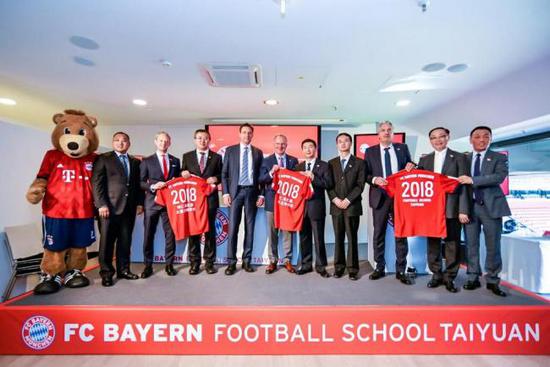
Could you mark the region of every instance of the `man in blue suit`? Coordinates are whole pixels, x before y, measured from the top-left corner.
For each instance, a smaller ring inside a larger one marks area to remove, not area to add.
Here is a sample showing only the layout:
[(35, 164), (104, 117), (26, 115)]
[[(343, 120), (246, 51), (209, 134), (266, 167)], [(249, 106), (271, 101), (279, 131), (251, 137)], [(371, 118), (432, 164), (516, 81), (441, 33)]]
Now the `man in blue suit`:
[(255, 219), (258, 206), (264, 205), (264, 198), (259, 179), (260, 170), (263, 159), (263, 151), (251, 145), (254, 129), (250, 124), (244, 123), (239, 128), (239, 135), (240, 143), (227, 148), (224, 157), (222, 171), (223, 200), (225, 205), (230, 208), (230, 220), (228, 250), (227, 254), (228, 266), (225, 271), (225, 275), (232, 275), (236, 272), (238, 232), (244, 206), (245, 220), (245, 234), (242, 258), (242, 268), (247, 272), (253, 272), (255, 268), (251, 267), (251, 260), (253, 244)]
[(296, 273), (291, 263), (292, 253), (292, 232), (277, 229), (274, 225), (274, 208), (275, 192), (272, 188), (273, 176), (275, 172), (282, 168), (293, 170), (298, 164), (297, 158), (286, 154), (287, 142), (286, 136), (281, 134), (275, 136), (273, 140), (274, 144), (274, 153), (263, 160), (260, 173), (260, 183), (264, 185), (265, 197), (265, 209), (268, 232), (269, 259), (270, 263), (266, 269), (266, 274), (271, 274), (276, 271), (279, 258), (278, 253), (279, 232), (283, 237), (284, 261), (284, 266), (289, 273)]
[[(374, 230), (373, 239), (374, 260), (376, 264), (375, 271), (369, 275), (369, 279), (376, 280), (385, 276), (385, 239), (388, 217), (393, 214), (393, 201), (381, 187), (388, 184), (385, 178), (403, 169), (411, 169), (415, 166), (412, 162), (409, 150), (406, 144), (392, 142), (394, 134), (393, 125), (390, 121), (383, 121), (377, 124), (377, 131), (380, 144), (368, 148), (365, 154), (366, 182), (370, 185), (369, 196), (369, 204), (372, 209)], [(396, 253), (396, 278), (406, 285), (411, 285), (412, 281), (405, 273), (408, 248), (407, 238), (401, 238), (395, 237)]]
[(458, 177), (462, 184), (471, 185), (469, 192), (473, 208), (470, 220), (465, 226), (467, 250), (467, 272), (468, 278), (463, 288), (467, 290), (474, 290), (482, 286), (478, 278), (482, 275), (479, 252), (480, 244), (480, 234), (483, 227), (487, 252), (485, 264), (487, 288), (496, 295), (504, 298), (507, 294), (499, 288), (500, 279), (498, 275), (502, 268), (501, 247), (502, 217), (512, 215), (509, 206), (500, 185), (508, 175), (508, 160), (506, 155), (488, 150), (492, 137), (492, 130), (486, 126), (477, 126), (470, 132), (470, 143), (473, 148), (473, 153), (466, 154), (467, 164), (471, 171), (471, 176), (465, 175)]

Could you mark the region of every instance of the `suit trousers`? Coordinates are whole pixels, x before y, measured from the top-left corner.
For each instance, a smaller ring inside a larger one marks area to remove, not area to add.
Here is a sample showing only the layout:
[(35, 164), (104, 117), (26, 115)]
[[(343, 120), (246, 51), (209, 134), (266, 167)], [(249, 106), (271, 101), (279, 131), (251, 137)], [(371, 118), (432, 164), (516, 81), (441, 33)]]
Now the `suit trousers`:
[[(335, 249), (334, 260), (335, 272), (339, 272), (343, 273), (347, 267), (349, 274), (357, 274), (359, 270), (358, 249), (358, 232), (360, 217), (358, 216), (347, 216), (342, 214), (340, 215), (332, 215), (335, 238)], [(347, 261), (346, 262), (345, 247), (345, 237), (347, 237), (348, 241)]]
[(254, 234), (255, 219), (257, 211), (256, 201), (258, 197), (257, 192), (254, 187), (239, 187), (236, 196), (232, 200), (230, 208), (230, 216), (229, 239), (227, 250), (227, 258), (229, 265), (234, 265), (237, 261), (237, 255), (238, 231), (242, 216), (243, 209), (244, 207), (245, 225), (245, 232), (242, 259), (243, 263), (250, 263), (252, 254)]
[(302, 228), (300, 232), (301, 269), (306, 270), (312, 269), (313, 259), (313, 242), (315, 245), (315, 269), (318, 273), (324, 271), (327, 265), (327, 258), (324, 234), (325, 220), (324, 218), (317, 220), (311, 219), (306, 211), (303, 221)]
[(173, 264), (175, 251), (176, 247), (174, 234), (170, 224), (167, 211), (165, 208), (159, 209), (153, 209), (145, 210), (144, 223), (144, 242), (143, 246), (144, 260), (145, 265), (148, 266), (152, 265), (154, 258), (154, 239), (159, 220), (160, 219), (163, 227), (165, 239), (165, 264)]
[[(373, 245), (374, 259), (376, 263), (376, 270), (383, 271), (385, 270), (385, 241), (387, 225), (390, 214), (393, 214), (393, 200), (385, 196), (381, 207), (377, 208), (373, 208)], [(405, 272), (407, 262), (406, 258), (408, 253), (408, 245), (407, 238), (403, 238), (395, 237), (396, 267), (396, 272)]]
[(98, 226), (100, 231), (99, 255), (100, 273), (101, 277), (111, 277), (116, 273), (112, 263), (116, 245), (116, 272), (119, 274), (130, 270), (130, 253), (132, 238), (132, 234), (135, 222), (136, 214), (135, 209), (129, 211), (127, 207), (122, 214), (118, 215), (111, 214), (108, 218), (99, 218)]
[(292, 256), (292, 232), (288, 231), (280, 230), (275, 228), (274, 217), (274, 213), (269, 211), (265, 211), (266, 215), (266, 219), (268, 228), (268, 239), (269, 261), (273, 263), (277, 263), (279, 259), (278, 251), (279, 237), (280, 233), (282, 235), (283, 239), (284, 263), (291, 262)]
[(468, 280), (473, 281), (478, 280), (482, 273), (480, 262), (480, 235), (482, 229), (485, 237), (486, 255), (485, 265), (486, 277), (487, 284), (498, 284), (500, 281), (499, 274), (502, 269), (501, 246), (502, 218), (490, 218), (486, 206), (475, 203), (473, 213), (468, 224), (465, 225), (465, 231), (467, 247), (467, 270)]
[[(457, 218), (446, 218), (447, 237), (443, 241), (445, 246), (441, 246), (442, 242), (441, 238), (432, 237), (428, 237), (427, 241), (428, 247), (427, 256), (429, 269), (433, 274), (433, 278), (439, 280), (452, 281), (456, 278), (460, 265), (459, 252), (461, 229), (461, 224)], [(446, 265), (444, 275), (442, 269), (442, 248), (445, 255)]]
[[(215, 225), (217, 212), (218, 208), (209, 208), (208, 213), (209, 231), (205, 233), (205, 241), (203, 255), (204, 260), (206, 264), (213, 264), (216, 260), (216, 229)], [(196, 235), (190, 237), (188, 241), (188, 251), (190, 264), (201, 264), (201, 239), (202, 235)]]

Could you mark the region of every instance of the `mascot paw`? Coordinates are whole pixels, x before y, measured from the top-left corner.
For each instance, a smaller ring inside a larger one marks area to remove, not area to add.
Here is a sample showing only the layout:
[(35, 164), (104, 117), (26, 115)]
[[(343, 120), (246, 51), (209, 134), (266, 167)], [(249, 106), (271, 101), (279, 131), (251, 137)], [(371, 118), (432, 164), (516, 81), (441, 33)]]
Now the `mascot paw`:
[(69, 271), (65, 274), (64, 283), (64, 285), (69, 288), (79, 288), (88, 286), (90, 283), (89, 279), (79, 270), (74, 269)]
[(27, 200), (32, 204), (36, 204), (40, 202), (43, 198), (45, 194), (47, 183), (48, 182), (44, 179), (36, 179), (31, 185), (28, 190), (26, 196)]
[(34, 295), (42, 295), (54, 293), (59, 291), (61, 287), (61, 278), (59, 274), (54, 276), (48, 274), (42, 273), (40, 281), (38, 285), (34, 289)]

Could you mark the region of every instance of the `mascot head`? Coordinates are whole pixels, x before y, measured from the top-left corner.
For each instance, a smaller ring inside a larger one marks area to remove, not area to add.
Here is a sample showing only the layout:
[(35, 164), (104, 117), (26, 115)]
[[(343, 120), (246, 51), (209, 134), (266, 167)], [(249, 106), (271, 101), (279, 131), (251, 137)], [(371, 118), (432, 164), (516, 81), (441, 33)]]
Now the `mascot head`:
[(59, 113), (53, 116), (53, 120), (56, 125), (52, 133), (52, 144), (58, 150), (62, 151), (68, 156), (72, 158), (80, 158), (95, 151), (98, 147), (99, 140), (95, 130), (97, 123), (97, 119), (86, 115), (83, 111), (73, 110), (65, 110), (64, 113)]

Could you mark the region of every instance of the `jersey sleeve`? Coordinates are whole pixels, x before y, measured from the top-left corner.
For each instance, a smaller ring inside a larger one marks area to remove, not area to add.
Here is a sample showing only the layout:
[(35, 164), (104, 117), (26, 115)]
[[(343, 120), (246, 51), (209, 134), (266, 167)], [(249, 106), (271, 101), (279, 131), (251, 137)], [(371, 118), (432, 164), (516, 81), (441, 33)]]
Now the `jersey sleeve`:
[(155, 203), (162, 206), (166, 206), (165, 197), (166, 192), (168, 192), (168, 188), (164, 188), (157, 191), (155, 199)]
[(307, 201), (308, 200), (313, 196), (314, 192), (313, 185), (312, 187), (311, 179), (308, 177), (306, 177), (306, 181), (304, 183), (304, 197)]
[(455, 190), (459, 184), (459, 183), (458, 179), (454, 178), (452, 178), (442, 175), (439, 176), (440, 185), (441, 189), (445, 192), (447, 193), (451, 193), (455, 191)]
[(272, 188), (276, 193), (278, 190), (279, 180), (279, 176), (280, 170), (279, 170), (274, 173), (274, 174), (272, 182)]
[(38, 178), (48, 179), (52, 170), (51, 166), (52, 166), (53, 161), (52, 156), (52, 152), (48, 151), (44, 157), (39, 170), (37, 177)]

